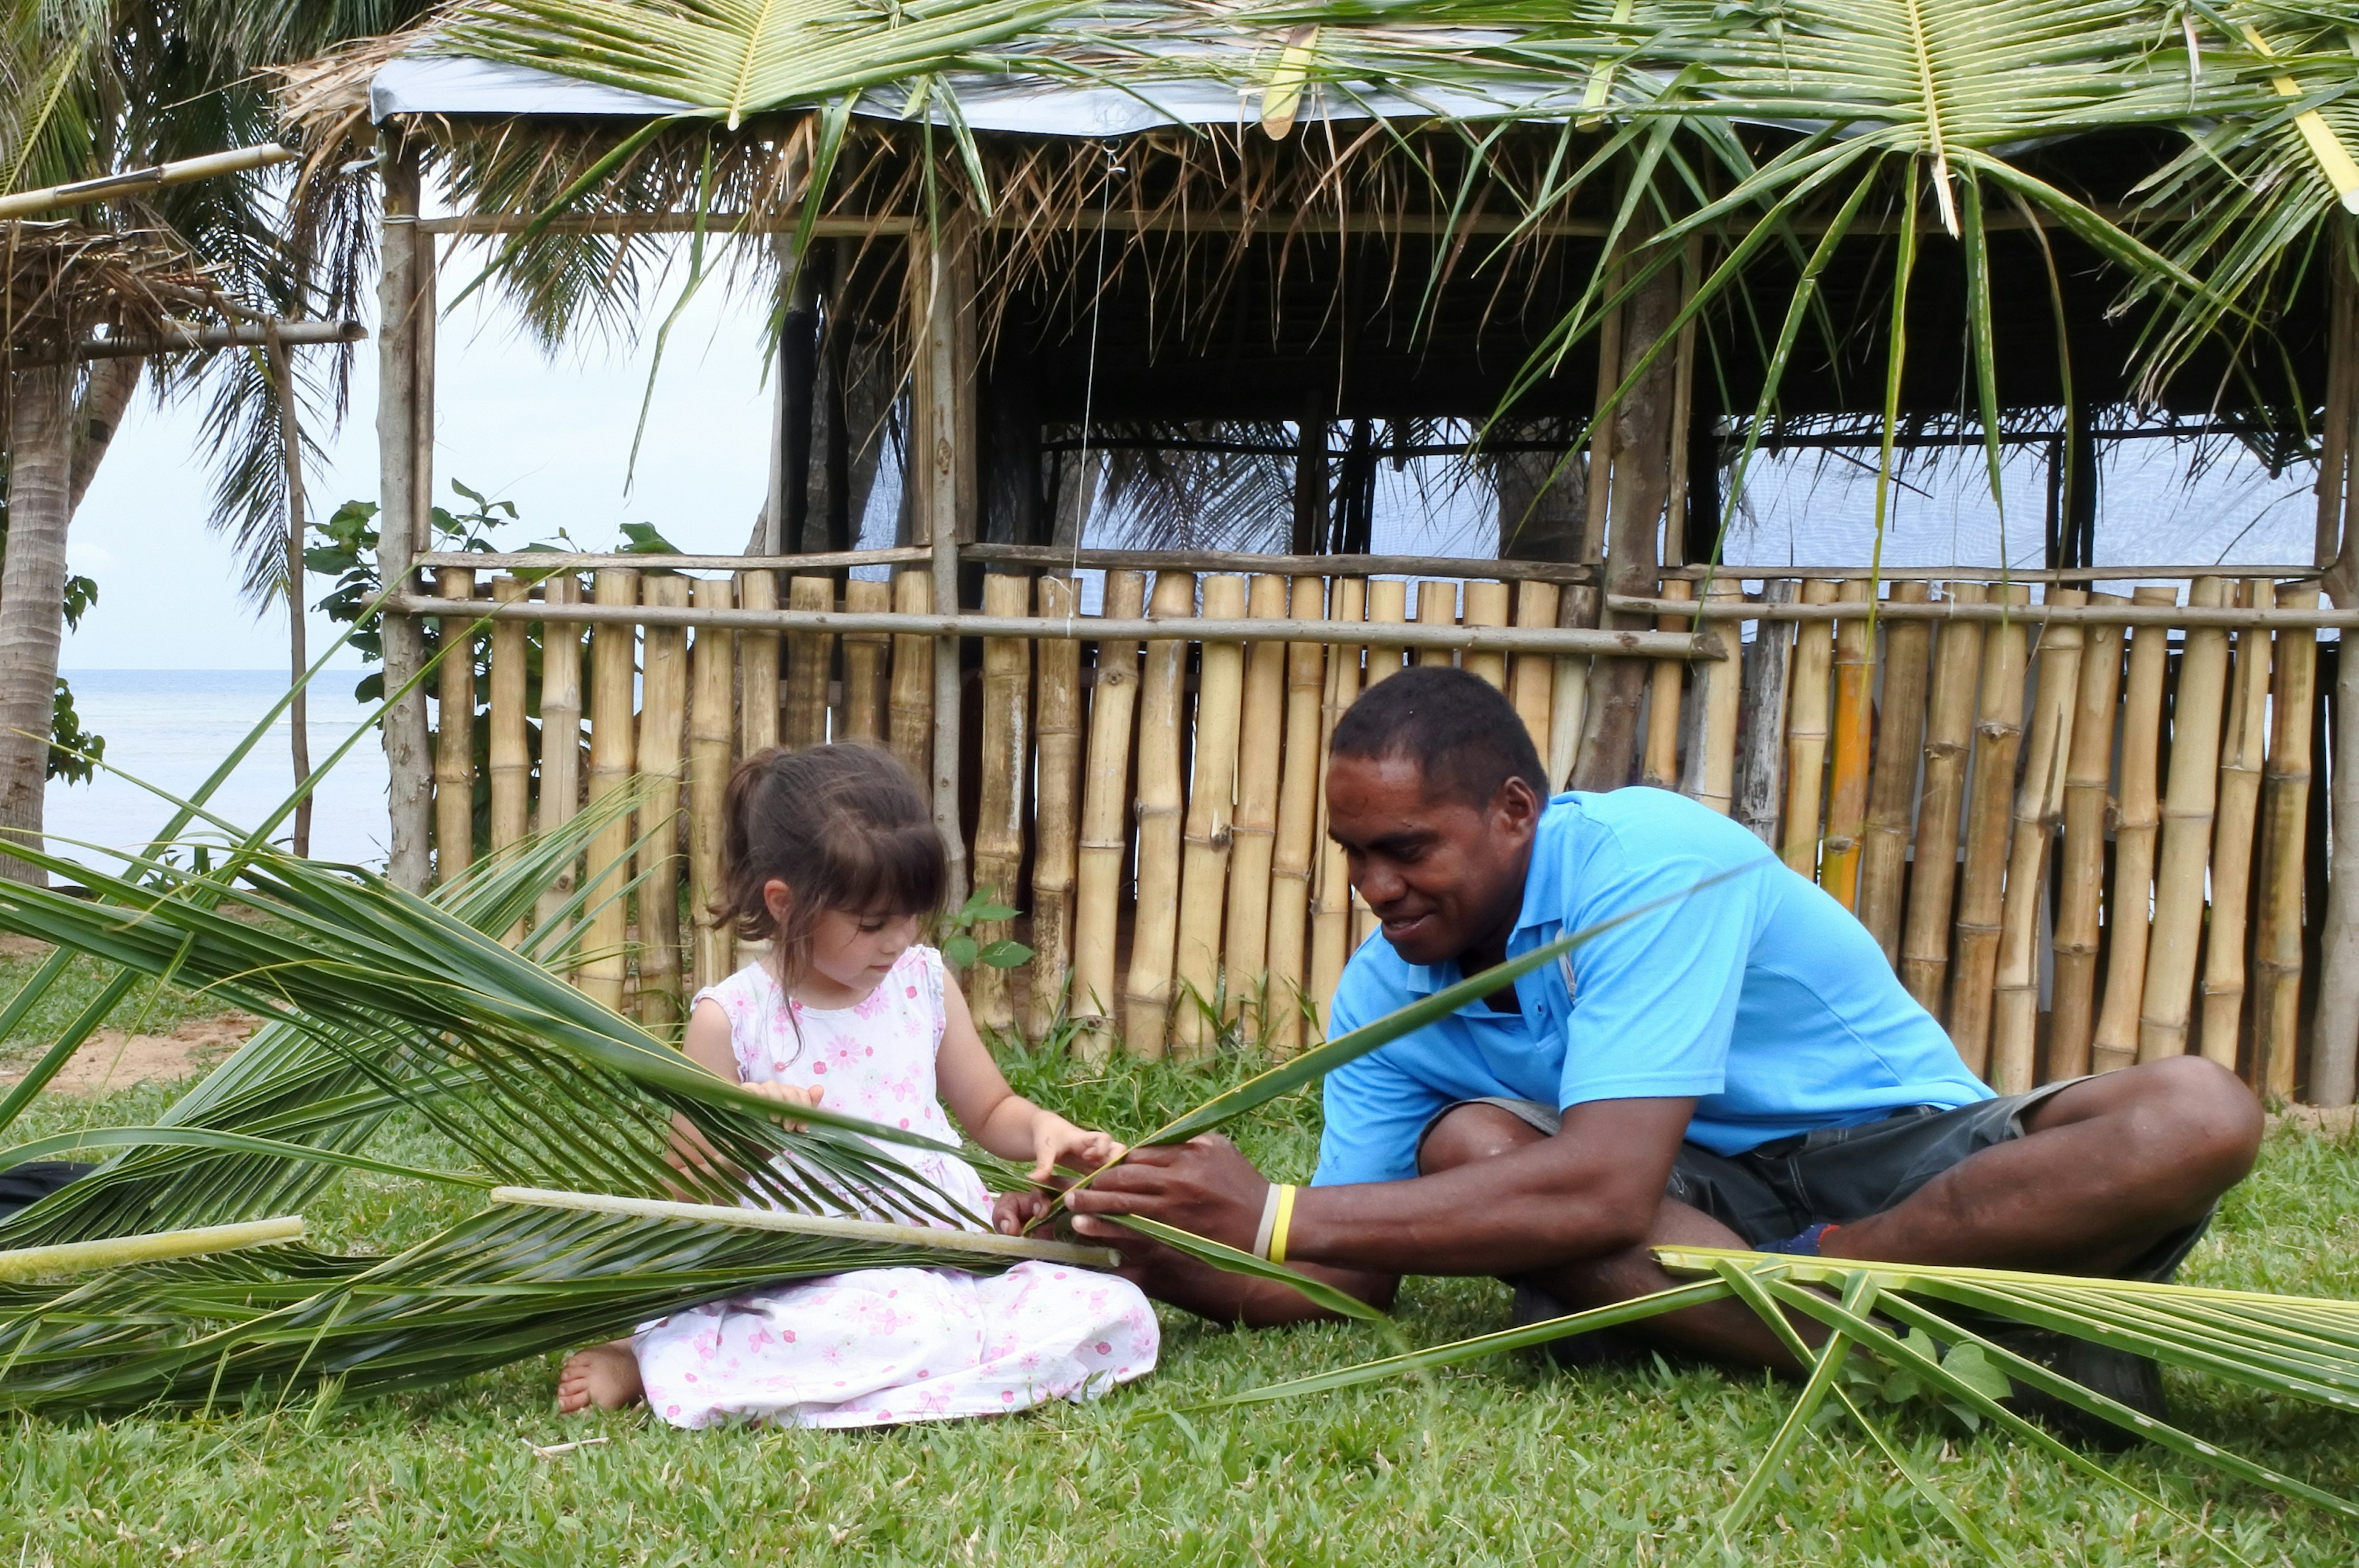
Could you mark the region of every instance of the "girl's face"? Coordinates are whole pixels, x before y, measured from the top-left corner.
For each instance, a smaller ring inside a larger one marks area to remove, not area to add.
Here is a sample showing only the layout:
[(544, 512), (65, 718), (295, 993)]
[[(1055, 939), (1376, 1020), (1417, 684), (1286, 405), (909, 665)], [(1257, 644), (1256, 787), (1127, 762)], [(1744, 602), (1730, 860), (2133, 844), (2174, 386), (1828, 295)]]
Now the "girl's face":
[[(864, 995), (879, 982), (908, 948), (918, 941), (922, 919), (917, 914), (887, 915), (832, 909), (821, 913), (812, 926), (808, 980), (818, 978), (847, 991)], [(774, 920), (783, 924), (793, 900), (786, 882), (773, 879), (765, 887), (766, 901)]]

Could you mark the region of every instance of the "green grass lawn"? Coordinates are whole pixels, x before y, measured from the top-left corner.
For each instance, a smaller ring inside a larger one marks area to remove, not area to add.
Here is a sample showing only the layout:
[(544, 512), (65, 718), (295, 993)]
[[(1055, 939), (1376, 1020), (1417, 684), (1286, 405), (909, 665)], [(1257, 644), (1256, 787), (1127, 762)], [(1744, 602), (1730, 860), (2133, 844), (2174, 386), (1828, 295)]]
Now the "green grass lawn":
[[(1397, 1331), (1350, 1325), (1244, 1336), (1168, 1316), (1163, 1371), (1089, 1407), (1060, 1406), (1001, 1420), (855, 1433), (669, 1430), (640, 1411), (564, 1422), (550, 1406), (554, 1362), (522, 1365), (424, 1396), (229, 1415), (12, 1422), (0, 1438), (0, 1563), (851, 1562), (1060, 1563), (1684, 1563), (1717, 1560), (1700, 1527), (1733, 1497), (1785, 1410), (1790, 1387), (1671, 1367), (1573, 1377), (1515, 1356), (1404, 1382), (1233, 1412), (1190, 1408), (1227, 1391), (1505, 1325), (1506, 1290), (1488, 1281), (1420, 1281), (1406, 1290)], [(2225, 1547), (2044, 1457), (1911, 1406), (1894, 1419), (1921, 1462), (1997, 1542), (2029, 1563), (2234, 1563)], [(2343, 1295), (2359, 1291), (2359, 1141), (2281, 1134), (2189, 1265), (2190, 1282)], [(1837, 1422), (1804, 1448), (1739, 1552), (1747, 1563), (1969, 1563), (1974, 1556), (1852, 1430)], [(2245, 1560), (2342, 1566), (2359, 1559), (2359, 1530), (2151, 1450), (2103, 1463), (2212, 1528)], [(2180, 1419), (2198, 1432), (2342, 1495), (2359, 1495), (2359, 1419), (2173, 1377)], [(1017, 1062), (1018, 1087), (1118, 1132), (1137, 1133), (1220, 1087), (1226, 1074)], [(327, 1244), (390, 1248), (419, 1238), (461, 1212), (446, 1194), (350, 1175), (310, 1215)], [(1274, 1174), (1306, 1175), (1315, 1142), (1316, 1099), (1299, 1095), (1256, 1116), (1238, 1138)], [(171, 1097), (154, 1086), (99, 1104), (41, 1103), (14, 1134), (149, 1115)], [(531, 1447), (586, 1439), (591, 1445), (543, 1458)]]
[[(77, 956), (60, 982), (37, 1002), (16, 1029), (0, 1040), (0, 1073), (18, 1074), (28, 1068), (104, 989), (114, 973), (112, 968), (86, 956)], [(132, 1033), (168, 1034), (188, 1022), (216, 1017), (235, 1010), (228, 1002), (188, 990), (143, 980), (112, 1009), (102, 1025)], [(48, 948), (33, 949), (33, 944), (11, 944), (16, 949), (0, 954), (0, 998), (13, 998), (46, 960)]]

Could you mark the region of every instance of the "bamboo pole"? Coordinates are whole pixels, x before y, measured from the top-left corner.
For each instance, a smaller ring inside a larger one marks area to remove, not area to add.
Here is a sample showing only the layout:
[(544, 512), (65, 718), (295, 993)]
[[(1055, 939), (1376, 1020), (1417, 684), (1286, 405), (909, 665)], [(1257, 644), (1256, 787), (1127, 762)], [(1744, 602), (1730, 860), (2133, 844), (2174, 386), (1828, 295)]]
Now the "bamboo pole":
[[(739, 693), (740, 753), (747, 758), (780, 743), (780, 639), (777, 633), (757, 632), (742, 633), (736, 641), (740, 663)], [(748, 610), (777, 609), (776, 576), (768, 571), (754, 570), (737, 574), (738, 607)]]
[[(781, 743), (793, 750), (824, 743), (828, 738), (828, 701), (833, 639), (825, 632), (795, 632), (786, 637), (786, 669), (782, 693)], [(833, 581), (827, 577), (798, 576), (788, 579), (788, 607), (799, 611), (828, 611), (835, 608)]]
[[(1686, 792), (1722, 816), (1733, 814), (1742, 672), (1738, 622), (1722, 622), (1706, 628), (1703, 634), (1715, 640), (1724, 657), (1719, 662), (1699, 662), (1696, 672), (1697, 703), (1701, 715), (1697, 745), (1688, 765)], [(1708, 589), (1707, 602), (1736, 601), (1743, 598), (1741, 583), (1715, 579)]]
[[(1294, 1054), (1303, 1044), (1305, 967), (1313, 864), (1317, 851), (1322, 708), (1327, 649), (1321, 643), (1287, 643), (1282, 775), (1278, 796), (1268, 898), (1267, 979), (1264, 1000), (1263, 1035), (1269, 1048), (1281, 1056)], [(1292, 580), (1290, 615), (1295, 621), (1314, 622), (1324, 618), (1324, 580), (1306, 575)]]
[[(1958, 859), (1958, 837), (1982, 660), (1984, 628), (1977, 622), (1945, 624), (1936, 643), (1910, 888), (1902, 939), (1901, 979), (1909, 994), (1938, 1019), (1943, 1016)], [(1987, 592), (1980, 583), (1953, 583), (1943, 590), (1950, 602), (1984, 603)]]
[[(1555, 660), (1550, 655), (1519, 653), (1510, 662), (1508, 693), (1544, 766), (1550, 755)], [(1562, 594), (1556, 584), (1527, 580), (1516, 587), (1516, 625), (1547, 628), (1555, 625)]]
[[(1136, 891), (1132, 948), (1125, 979), (1125, 1044), (1131, 1054), (1149, 1061), (1163, 1058), (1169, 1031), (1179, 903), (1183, 802), (1181, 791), (1187, 643), (1180, 639), (1147, 641), (1139, 694)], [(1169, 572), (1157, 575), (1150, 614), (1156, 620), (1180, 621), (1195, 615), (1196, 579), (1190, 573)]]
[[(514, 621), (495, 622), (492, 630), (487, 760), (490, 792), (489, 847), (495, 854), (526, 838), (529, 827), (531, 773), (527, 721), (527, 622)], [(512, 603), (526, 600), (530, 586), (520, 578), (505, 574), (493, 580), (495, 600)]]
[[(2158, 767), (2168, 669), (2168, 629), (2140, 625), (2131, 633), (2124, 704), (2114, 880), (2105, 905), (2108, 954), (2104, 989), (2092, 1047), (2091, 1069), (2101, 1074), (2136, 1060), (2139, 1009), (2144, 995), (2159, 812)], [(2134, 590), (2133, 603), (2158, 606), (2178, 602), (2174, 587), (2146, 587)]]
[[(1133, 641), (1099, 643), (1090, 708), (1090, 738), (1076, 863), (1074, 965), (1068, 1004), (1071, 1016), (1082, 1025), (1075, 1044), (1085, 1061), (1102, 1061), (1111, 1054), (1114, 1037), (1115, 955), (1120, 894), (1129, 850), (1129, 766), (1139, 685), (1139, 645)], [(1136, 618), (1143, 611), (1145, 574), (1117, 570), (1106, 574), (1102, 609), (1108, 619)]]
[(307, 1233), (303, 1216), (288, 1216), (244, 1222), (52, 1244), (0, 1251), (0, 1283), (12, 1283), (104, 1269), (111, 1270), (139, 1263), (214, 1254), (233, 1250), (301, 1241)]
[[(1214, 1047), (1224, 988), (1221, 972), (1221, 930), (1236, 785), (1243, 679), (1243, 647), (1237, 644), (1200, 644), (1199, 684), (1194, 729), (1193, 763), (1183, 841), (1175, 975), (1179, 989), (1172, 1031), (1174, 1054), (1186, 1061), (1202, 1061)], [(1221, 575), (1204, 579), (1202, 606), (1206, 619), (1236, 617), (1244, 612), (1247, 584), (1243, 577)]]
[[(2152, 1061), (2185, 1054), (2199, 950), (2204, 925), (2206, 877), (2219, 779), (2221, 730), (2229, 660), (2228, 633), (2200, 626), (2187, 631), (2171, 715), (2169, 760), (2155, 881), (2155, 901), (2138, 1036), (2138, 1060)], [(2190, 594), (2190, 607), (2215, 608), (2227, 603), (2232, 588), (2227, 579), (2196, 579)]]
[[(734, 680), (735, 655), (733, 633), (709, 625), (697, 631), (691, 654), (693, 690), (690, 719), (689, 769), (689, 864), (693, 987), (700, 989), (716, 983), (729, 973), (734, 951), (732, 933), (713, 909), (720, 896), (724, 792), (732, 763), (732, 741), (735, 727)], [(730, 579), (694, 579), (692, 594), (698, 605), (726, 607), (734, 593)]]
[[(1756, 637), (1744, 654), (1739, 707), (1737, 751), (1737, 795), (1734, 815), (1767, 845), (1776, 849), (1783, 793), (1784, 733), (1793, 633), (1790, 625), (1765, 619), (1756, 623)], [(1767, 582), (1763, 599), (1771, 604), (1791, 600), (1798, 587), (1791, 579)]]
[[(475, 770), (473, 747), (475, 676), (471, 622), (457, 617), (444, 617), (440, 631), (447, 651), (439, 665), (436, 745), (433, 762), (436, 876), (447, 882), (463, 874), (472, 862)], [(476, 579), (473, 570), (444, 568), (438, 573), (440, 597), (464, 601), (474, 597)]]
[[(1542, 753), (1552, 789), (1568, 789), (1580, 759), (1585, 722), (1592, 659), (1580, 654), (1553, 655), (1548, 747)], [(1573, 587), (1560, 593), (1556, 623), (1560, 629), (1593, 626), (1597, 620), (1597, 590), (1588, 587)]]
[[(1871, 629), (1864, 615), (1836, 622), (1833, 658), (1834, 708), (1825, 849), (1821, 881), (1830, 893), (1847, 909), (1856, 910), (1859, 864), (1869, 789), (1874, 717)], [(1867, 580), (1853, 579), (1841, 584), (1838, 601), (1867, 605), (1875, 586)]]
[[(1353, 897), (1345, 852), (1326, 835), (1325, 785), (1334, 725), (1358, 695), (1361, 669), (1357, 649), (1336, 645), (1327, 657), (1320, 720), (1314, 841), (1318, 847), (1312, 890), (1310, 998), (1320, 1038), (1327, 1036), (1333, 994), (1352, 946)], [(1360, 620), (1367, 585), (1360, 579), (1340, 578), (1332, 580), (1328, 620), (1349, 622)]]
[[(1034, 725), (1037, 767), (1032, 892), (1032, 959), (1026, 1033), (1036, 1044), (1048, 1039), (1068, 1006), (1067, 989), (1072, 968), (1072, 915), (1077, 870), (1076, 831), (1082, 754), (1080, 643), (1069, 640), (1043, 640), (1038, 645)], [(1062, 621), (1078, 613), (1078, 589), (1071, 577), (1047, 574), (1037, 581), (1037, 604), (1040, 618)]]
[[(1280, 788), (1281, 738), (1286, 721), (1288, 644), (1266, 640), (1245, 649), (1241, 734), (1251, 742), (1240, 745), (1236, 773), (1234, 820), (1232, 827), (1224, 948), (1225, 994), (1223, 1020), (1238, 1021), (1248, 996), (1261, 997), (1253, 1021), (1256, 1039), (1266, 1038), (1271, 1023), (1267, 984), (1271, 883)], [(1252, 619), (1284, 620), (1288, 611), (1288, 579), (1267, 573), (1251, 579), (1247, 612)]]
[[(1407, 584), (1397, 579), (1369, 579), (1365, 585), (1366, 621), (1372, 623), (1397, 624), (1407, 622)], [(1363, 689), (1375, 684), (1405, 666), (1403, 651), (1370, 645), (1365, 655), (1366, 671)]]
[[(2051, 1081), (2087, 1074), (2094, 1024), (2107, 812), (2125, 645), (2120, 626), (2086, 627), (2080, 683), (2065, 776), (2062, 849), (2057, 872), (2060, 892), (2055, 935), (2048, 1076)], [(2116, 602), (2120, 596), (2091, 594), (2092, 603)]]
[[(2235, 633), (2228, 712), (2223, 737), (2211, 870), (2211, 908), (2205, 933), (2205, 952), (2196, 1044), (2203, 1056), (2234, 1071), (2238, 1065), (2246, 979), (2245, 953), (2259, 800), (2267, 743), (2270, 667), (2270, 638), (2256, 627)], [(2264, 579), (2243, 583), (2239, 597), (2247, 606), (2274, 604), (2275, 583)]]
[[(1679, 781), (1679, 743), (1685, 671), (1684, 663), (1658, 659), (1649, 670), (1649, 698), (1641, 760), (1640, 783), (1657, 788), (1676, 788)], [(1676, 579), (1662, 584), (1662, 597), (1678, 602), (1691, 600), (1693, 585)], [(1658, 629), (1682, 631), (1689, 627), (1688, 618), (1665, 615), (1658, 620)]]
[[(1463, 586), (1463, 623), (1468, 626), (1503, 627), (1511, 623), (1512, 591), (1507, 582), (1489, 579), (1470, 579)], [(1505, 692), (1507, 683), (1507, 655), (1496, 651), (1468, 651), (1461, 655), (1461, 666)]]
[[(890, 749), (921, 784), (930, 778), (933, 738), (934, 639), (924, 635), (895, 635), (892, 639), (892, 660), (887, 733)], [(910, 569), (897, 574), (893, 585), (896, 612), (916, 614), (929, 613), (933, 607), (931, 577), (925, 569)]]
[[(887, 667), (892, 638), (882, 633), (856, 633), (844, 635), (844, 688), (842, 739), (883, 742), (887, 733)], [(891, 611), (892, 586), (886, 582), (853, 579), (844, 585), (845, 609), (852, 613)]]
[[(582, 642), (578, 624), (546, 621), (542, 629), (541, 741), (536, 831), (544, 835), (570, 822), (581, 806)], [(578, 862), (568, 861), (537, 900), (535, 925), (546, 926), (569, 902), (577, 884)], [(581, 580), (569, 572), (544, 580), (543, 604), (561, 607), (580, 600)]]
[[(1458, 603), (1460, 585), (1451, 581), (1438, 579), (1422, 579), (1418, 583), (1417, 621), (1419, 624), (1437, 627), (1456, 626), (1459, 622)], [(1414, 651), (1412, 662), (1419, 665), (1452, 665), (1456, 662), (1451, 651), (1436, 648), (1420, 648)]]
[[(2022, 738), (2027, 627), (2017, 621), (1993, 627), (1984, 639), (1955, 930), (1947, 1022), (1950, 1034), (1968, 1069), (1980, 1076), (1986, 1071), (2008, 845), (2008, 826)], [(1999, 586), (1995, 600), (2011, 605), (2028, 601), (2027, 589), (2016, 583)]]
[[(2049, 855), (2062, 807), (2084, 641), (2083, 629), (2074, 624), (2051, 624), (2043, 631), (2038, 643), (2036, 685), (2007, 860), (1989, 1050), (1990, 1083), (2001, 1095), (2027, 1093), (2035, 1084), (2039, 990), (2038, 940)], [(2049, 588), (2044, 598), (2051, 604), (2084, 602), (2085, 590)]]
[[(627, 976), (627, 896), (633, 835), (633, 813), (614, 813), (589, 842), (585, 871), (587, 931), (578, 985), (586, 995), (617, 1011), (623, 1009)], [(635, 733), (636, 629), (626, 623), (596, 626), (592, 635), (591, 741), (588, 797), (592, 806), (631, 787), (636, 761)], [(625, 568), (609, 568), (595, 574), (594, 601), (603, 605), (635, 605), (638, 598), (638, 572)]]
[[(690, 675), (683, 629), (650, 626), (646, 631), (636, 765), (647, 799), (643, 813), (636, 902), (639, 912), (640, 946), (636, 1000), (638, 1020), (652, 1030), (664, 1030), (686, 1021), (686, 999), (681, 988), (679, 908), (679, 814), (686, 771), (683, 741)], [(690, 579), (669, 573), (645, 577), (641, 592), (649, 606), (681, 606), (690, 602)]]
[[(1828, 729), (1832, 641), (1827, 629), (1813, 622), (1798, 623), (1792, 662), (1787, 731), (1788, 754), (1783, 859), (1798, 874), (1815, 880), (1818, 867)], [(1815, 579), (1802, 585), (1803, 603), (1831, 603), (1836, 599), (1837, 583)]]
[[(973, 849), (973, 891), (1001, 905), (1015, 904), (1024, 850), (1024, 788), (1031, 762), (1028, 726), (1031, 643), (1023, 638), (984, 638), (981, 712), (982, 738), (978, 777), (979, 795)], [(971, 1011), (978, 1026), (998, 1030), (1013, 1028), (1015, 1014), (1007, 969), (980, 962), (970, 969), (965, 981)], [(988, 573), (982, 583), (985, 613), (1006, 617), (1025, 617), (1030, 606), (1030, 583), (1024, 576)], [(1009, 938), (1007, 921), (977, 922), (972, 935), (983, 947)]]
[[(1926, 623), (1887, 622), (1882, 656), (1882, 690), (1875, 721), (1876, 738), (1860, 850), (1857, 914), (1893, 966), (1897, 967), (1913, 806), (1925, 728), (1933, 628)], [(1899, 605), (1929, 602), (1929, 584), (1907, 581), (1894, 584), (1889, 600)]]
[[(2297, 1089), (2307, 818), (2313, 768), (2312, 710), (2315, 700), (2317, 639), (2310, 631), (2287, 631), (2277, 635), (2269, 754), (2266, 769), (2260, 895), (2255, 935), (2255, 1087), (2279, 1101), (2291, 1101)], [(2306, 583), (2282, 590), (2283, 602), (2299, 608), (2317, 602), (2318, 588)], [(2336, 1043), (2323, 1038), (2316, 1044), (2321, 1061)], [(2337, 715), (2343, 723), (2359, 721), (2359, 718)]]

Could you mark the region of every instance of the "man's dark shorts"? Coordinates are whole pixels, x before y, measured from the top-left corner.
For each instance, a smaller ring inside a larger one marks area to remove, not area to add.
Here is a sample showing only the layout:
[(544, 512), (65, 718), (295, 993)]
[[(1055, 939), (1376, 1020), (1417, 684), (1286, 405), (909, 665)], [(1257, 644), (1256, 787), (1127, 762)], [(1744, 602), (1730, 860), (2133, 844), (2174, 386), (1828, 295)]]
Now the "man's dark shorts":
[[(2024, 1136), (2023, 1118), (2040, 1101), (2081, 1080), (2064, 1080), (2019, 1095), (1997, 1098), (1958, 1108), (1911, 1107), (1871, 1123), (1823, 1129), (1770, 1142), (1730, 1157), (1682, 1141), (1666, 1189), (1666, 1195), (1708, 1214), (1756, 1247), (1784, 1240), (1818, 1223), (1845, 1224), (1895, 1207), (1939, 1174), (1983, 1149)], [(2167, 1281), (2204, 1232), (2210, 1217), (2167, 1238), (2120, 1277)], [(1494, 1105), (1549, 1136), (1560, 1130), (1560, 1112), (1538, 1101), (1486, 1097), (1452, 1103), (1428, 1122), (1426, 1131), (1462, 1104)]]

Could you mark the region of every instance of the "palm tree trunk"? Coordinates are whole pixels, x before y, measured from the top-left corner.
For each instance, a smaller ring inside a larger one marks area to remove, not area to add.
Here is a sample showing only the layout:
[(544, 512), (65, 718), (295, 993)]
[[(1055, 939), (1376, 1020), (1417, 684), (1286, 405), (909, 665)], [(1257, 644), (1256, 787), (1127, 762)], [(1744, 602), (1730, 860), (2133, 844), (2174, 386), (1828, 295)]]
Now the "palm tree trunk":
[(68, 497), (69, 518), (77, 510), (108, 449), (139, 384), (146, 362), (144, 357), (135, 356), (91, 362), (86, 386), (72, 422), (74, 435)]
[[(10, 454), (9, 535), (4, 568), (0, 567), (0, 835), (38, 844), (42, 832), (44, 791), (62, 620), (60, 609), (66, 573), (65, 542), (71, 516), (74, 367), (69, 364), (20, 371), (15, 376), (9, 424)], [(46, 873), (23, 860), (0, 854), (0, 879), (44, 885)]]

